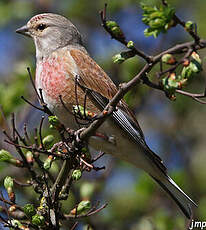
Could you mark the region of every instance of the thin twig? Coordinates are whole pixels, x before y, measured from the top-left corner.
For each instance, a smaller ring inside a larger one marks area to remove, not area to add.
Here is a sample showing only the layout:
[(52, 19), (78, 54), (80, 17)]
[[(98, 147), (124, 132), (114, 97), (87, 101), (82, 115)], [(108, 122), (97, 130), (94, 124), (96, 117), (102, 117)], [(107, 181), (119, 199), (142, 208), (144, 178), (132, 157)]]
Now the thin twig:
[(63, 164), (61, 169), (53, 186), (52, 187), (51, 191), (53, 200), (56, 201), (59, 194), (62, 189), (62, 188), (64, 185), (71, 169), (72, 169), (71, 164), (71, 163), (70, 159), (66, 159), (68, 160), (64, 160)]
[(23, 148), (28, 150), (37, 152), (42, 153), (47, 155), (51, 155), (56, 157), (58, 158), (65, 159), (65, 154), (61, 153), (63, 154), (52, 152), (47, 150), (43, 150), (36, 148), (33, 146), (27, 146), (21, 145), (14, 143), (13, 142), (8, 140), (3, 140), (7, 143), (13, 145), (18, 148)]
[(188, 49), (192, 47), (195, 51), (196, 50), (202, 49), (206, 47), (206, 40), (201, 39), (197, 45), (195, 41), (182, 43), (180, 44), (178, 44), (160, 53), (153, 57), (153, 62), (158, 63), (161, 59), (163, 55), (168, 53), (173, 54), (179, 54), (184, 53), (188, 51)]
[(205, 93), (197, 94), (190, 93), (182, 90), (176, 90), (177, 93), (190, 97), (196, 101), (202, 104), (206, 104), (206, 101), (204, 101), (198, 98), (206, 98), (206, 94)]
[(92, 159), (91, 163), (95, 162), (96, 161), (105, 155), (105, 152), (100, 152), (99, 155), (98, 155), (94, 158)]
[[(111, 37), (123, 44), (127, 47), (128, 41), (126, 41), (126, 39), (123, 33), (122, 32), (122, 36), (117, 36), (113, 33), (112, 32), (107, 26), (106, 21), (107, 21), (106, 16), (106, 12), (107, 4), (105, 4), (104, 8), (101, 12), (100, 10), (100, 16), (103, 28), (111, 35)], [(131, 49), (130, 47), (131, 51), (135, 54), (133, 55), (137, 55), (141, 57), (146, 61), (149, 63), (152, 61), (152, 57), (149, 56), (145, 54), (142, 50), (138, 49), (134, 46)]]
[(25, 145), (27, 145), (27, 143), (24, 137), (23, 138), (15, 127), (15, 132), (19, 138), (21, 142)]
[(34, 82), (32, 76), (31, 72), (29, 67), (27, 67), (27, 69), (29, 76), (31, 82), (37, 96), (40, 101), (40, 97), (37, 90)]
[(41, 145), (41, 147), (44, 151), (45, 149), (43, 142), (42, 135), (42, 130), (43, 122), (45, 118), (43, 115), (40, 122), (39, 132), (39, 136)]
[[(197, 30), (195, 28), (195, 31), (191, 30), (187, 30), (187, 31), (195, 41), (198, 45), (198, 42), (199, 44), (200, 38), (197, 34)], [(175, 14), (173, 18), (173, 19), (175, 22), (175, 23), (180, 25), (185, 29), (186, 29), (185, 26), (185, 22), (183, 21)], [(167, 7), (168, 5), (167, 1), (166, 0), (162, 0), (162, 2), (163, 6)]]
[(67, 219), (75, 219), (79, 218), (77, 219), (81, 218), (88, 217), (98, 213), (99, 212), (105, 208), (108, 204), (107, 203), (103, 205), (99, 208), (94, 210), (93, 208), (86, 213), (87, 214), (77, 215), (75, 218), (75, 215), (68, 214), (67, 216), (65, 213), (64, 217)]
[(22, 99), (27, 103), (36, 109), (41, 111), (44, 112), (45, 112), (43, 108), (39, 107), (36, 106), (29, 101), (25, 98), (23, 97), (25, 96), (21, 96)]
[(185, 60), (186, 59), (190, 57), (193, 51), (193, 50), (192, 48), (188, 48), (188, 50), (184, 56), (173, 66), (170, 68), (165, 70), (158, 73), (158, 78), (163, 75), (169, 72), (170, 73), (176, 70), (178, 66), (182, 64)]
[(36, 147), (36, 149), (39, 145), (38, 141), (38, 137), (37, 132), (38, 134), (38, 129), (36, 128), (34, 128), (34, 139)]
[(72, 169), (69, 173), (69, 176), (68, 176), (64, 185), (62, 188), (60, 197), (58, 198), (62, 200), (67, 200), (69, 193), (69, 191), (71, 187), (73, 181), (72, 178), (72, 174), (73, 170)]
[(29, 187), (33, 185), (28, 183), (23, 183), (18, 181), (15, 179), (14, 178), (14, 183), (19, 186), (24, 187)]
[(77, 228), (78, 222), (75, 222), (71, 229), (71, 230), (75, 230), (76, 226)]
[(31, 141), (28, 134), (27, 129), (27, 125), (28, 124), (24, 123), (24, 135), (28, 142), (31, 143)]
[[(195, 41), (195, 43), (197, 43), (198, 44), (200, 40), (200, 38), (197, 34), (195, 30), (194, 32), (192, 29), (191, 29), (187, 30), (187, 31)], [(175, 14), (173, 18), (177, 24), (181, 25), (185, 30), (185, 22), (183, 21)]]
[(62, 95), (59, 95), (59, 98), (62, 104), (65, 109), (69, 114), (74, 115), (65, 104), (62, 98)]

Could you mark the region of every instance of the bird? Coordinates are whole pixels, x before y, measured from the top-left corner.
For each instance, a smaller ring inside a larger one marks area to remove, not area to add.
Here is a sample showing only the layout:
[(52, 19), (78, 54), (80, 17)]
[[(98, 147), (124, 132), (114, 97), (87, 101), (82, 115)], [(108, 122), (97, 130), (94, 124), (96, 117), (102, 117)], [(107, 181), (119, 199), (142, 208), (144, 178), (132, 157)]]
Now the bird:
[[(77, 129), (78, 125), (72, 111), (75, 105), (85, 106), (87, 110), (98, 115), (104, 107), (114, 96), (117, 93), (118, 89), (111, 79), (105, 72), (90, 56), (83, 44), (82, 36), (76, 27), (66, 17), (52, 13), (43, 13), (34, 16), (23, 26), (16, 30), (16, 32), (32, 38), (34, 42), (36, 50), (36, 65), (35, 84), (37, 89), (41, 89), (43, 98), (48, 107), (59, 119), (66, 127), (73, 129)], [(187, 218), (191, 219), (193, 214), (193, 208), (198, 205), (187, 195), (182, 190), (169, 176), (161, 158), (148, 147), (142, 130), (134, 114), (129, 108), (125, 101), (121, 100), (117, 106), (111, 117), (106, 120), (97, 131), (95, 135), (91, 136), (89, 140), (89, 145), (95, 149), (103, 151), (132, 164), (138, 168), (142, 169), (156, 181), (176, 203)], [(97, 104), (90, 98), (88, 98), (85, 105), (85, 91), (77, 84), (77, 80), (86, 88), (92, 92), (96, 99)]]

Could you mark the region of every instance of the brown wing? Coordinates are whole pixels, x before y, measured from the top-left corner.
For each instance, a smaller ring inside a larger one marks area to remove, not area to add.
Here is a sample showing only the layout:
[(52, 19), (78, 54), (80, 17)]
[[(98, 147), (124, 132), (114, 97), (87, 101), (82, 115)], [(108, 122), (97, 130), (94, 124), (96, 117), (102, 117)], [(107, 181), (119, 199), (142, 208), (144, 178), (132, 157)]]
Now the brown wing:
[[(110, 99), (116, 94), (117, 90), (117, 88), (113, 82), (104, 71), (95, 61), (82, 51), (81, 51), (77, 49), (71, 49), (70, 52), (71, 55), (75, 61), (77, 66), (80, 71), (80, 75), (83, 81), (87, 88), (89, 88), (107, 98)], [(120, 104), (119, 102), (119, 107), (130, 116), (130, 120), (133, 124), (139, 131), (144, 140), (144, 136), (142, 131), (133, 113), (129, 108), (127, 104), (122, 100)]]
[(91, 58), (88, 55), (81, 51), (77, 49), (71, 49), (70, 52), (71, 55), (75, 61), (77, 66), (80, 71), (80, 75), (86, 86), (87, 87), (107, 98), (110, 99), (116, 94), (117, 90), (116, 86), (108, 76), (98, 64)]
[[(111, 99), (115, 95), (117, 91), (116, 87), (112, 81), (100, 66), (91, 58), (85, 53), (79, 50), (75, 49), (71, 49), (70, 52), (71, 55), (75, 61), (77, 66), (80, 71), (80, 75), (86, 87), (98, 93), (107, 99)], [(127, 104), (122, 100), (118, 105), (121, 111), (123, 111), (126, 115), (126, 122), (124, 118), (122, 122), (126, 125), (130, 124), (137, 132), (134, 133), (134, 137), (138, 143), (144, 146), (146, 151), (145, 153), (149, 155), (147, 156), (152, 159), (164, 173), (166, 169), (162, 162), (161, 158), (149, 149), (149, 148), (145, 142), (143, 133), (133, 113), (129, 108)], [(120, 112), (119, 116), (115, 113), (117, 116), (116, 118), (121, 120), (122, 115), (125, 116)], [(132, 130), (130, 128), (125, 126), (124, 128), (129, 132)], [(140, 134), (141, 138), (138, 138)]]

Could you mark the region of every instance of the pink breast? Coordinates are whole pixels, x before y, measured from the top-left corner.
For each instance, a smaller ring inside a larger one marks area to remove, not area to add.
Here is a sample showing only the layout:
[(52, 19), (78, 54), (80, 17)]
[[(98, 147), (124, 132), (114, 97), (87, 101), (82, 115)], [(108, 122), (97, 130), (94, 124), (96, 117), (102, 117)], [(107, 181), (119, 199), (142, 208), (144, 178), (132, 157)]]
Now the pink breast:
[[(36, 81), (39, 86), (43, 91), (45, 96), (53, 100), (59, 100), (59, 96), (65, 97), (65, 94), (68, 93), (70, 84), (69, 83), (71, 79), (69, 76), (69, 74), (65, 68), (63, 64), (62, 59), (58, 58), (49, 58), (39, 63), (38, 62), (37, 70), (38, 76), (36, 76)], [(38, 68), (41, 69), (41, 72), (38, 71)]]

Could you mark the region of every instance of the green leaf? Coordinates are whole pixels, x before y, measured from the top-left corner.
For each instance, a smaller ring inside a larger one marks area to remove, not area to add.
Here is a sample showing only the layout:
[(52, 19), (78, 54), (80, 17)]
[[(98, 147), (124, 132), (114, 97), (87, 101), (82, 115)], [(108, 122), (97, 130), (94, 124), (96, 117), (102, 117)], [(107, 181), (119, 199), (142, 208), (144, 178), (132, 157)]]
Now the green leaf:
[(33, 204), (26, 204), (23, 208), (23, 210), (26, 215), (26, 216), (30, 218), (36, 214), (36, 210)]
[(188, 79), (193, 77), (195, 73), (200, 73), (198, 72), (202, 71), (202, 67), (200, 63), (201, 62), (196, 61), (198, 60), (193, 59), (189, 62), (191, 63), (186, 67), (183, 67), (181, 74), (182, 78)]
[(142, 20), (145, 24), (149, 26), (144, 32), (145, 36), (153, 36), (156, 38), (161, 32), (164, 33), (172, 26), (174, 25), (173, 21), (173, 17), (175, 13), (175, 12), (174, 8), (170, 7), (171, 6), (163, 7), (162, 6), (158, 8), (156, 6), (152, 7), (145, 4), (141, 4), (143, 11), (143, 16)]
[(36, 225), (37, 226), (43, 226), (45, 222), (45, 220), (44, 216), (43, 216), (36, 214), (33, 216), (32, 217), (32, 224)]
[(0, 162), (9, 162), (12, 158), (13, 160), (13, 156), (7, 151), (3, 149), (1, 150), (0, 151)]
[(77, 210), (77, 214), (84, 213), (91, 209), (91, 202), (88, 200), (85, 200), (81, 201), (78, 205)]
[(49, 116), (48, 119), (49, 123), (55, 127), (59, 125), (60, 125), (60, 124), (59, 120), (57, 116)]
[(157, 18), (153, 20), (150, 20), (149, 25), (151, 29), (157, 29), (164, 26), (164, 24), (165, 24), (163, 19), (159, 18)]

